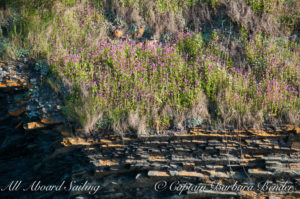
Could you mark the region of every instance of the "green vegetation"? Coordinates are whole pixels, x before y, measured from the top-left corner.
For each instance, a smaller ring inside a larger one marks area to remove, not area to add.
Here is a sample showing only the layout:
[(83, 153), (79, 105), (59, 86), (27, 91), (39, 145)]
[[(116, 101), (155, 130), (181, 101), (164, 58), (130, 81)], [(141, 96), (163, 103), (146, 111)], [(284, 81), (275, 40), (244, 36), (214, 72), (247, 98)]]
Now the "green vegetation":
[(280, 20), (280, 22), (289, 26), (294, 26), (299, 21), (300, 11), (300, 5), (299, 1), (295, 0), (247, 0), (247, 3), (252, 6), (253, 10), (258, 13), (267, 12), (267, 13), (271, 13), (275, 18)]
[[(98, 1), (57, 0), (53, 1), (26, 0), (7, 2), (8, 8), (19, 8), (21, 18), (11, 24), (9, 31), (9, 45), (2, 50), (8, 56), (15, 58), (30, 56), (37, 58), (46, 58), (51, 66), (52, 72), (72, 83), (73, 93), (66, 97), (66, 105), (64, 109), (67, 115), (77, 120), (88, 132), (96, 128), (112, 128), (119, 132), (135, 129), (140, 133), (145, 133), (147, 128), (158, 130), (187, 125), (188, 121), (201, 119), (207, 122), (220, 121), (225, 125), (229, 124), (248, 127), (262, 124), (274, 119), (278, 122), (298, 123), (299, 119), (300, 100), (299, 95), (300, 86), (299, 43), (286, 37), (277, 37), (258, 32), (251, 35), (245, 27), (239, 24), (240, 29), (234, 37), (228, 39), (228, 35), (221, 28), (182, 32), (171, 35), (169, 41), (163, 44), (158, 42), (139, 44), (134, 39), (112, 40), (109, 33), (111, 24), (105, 13), (104, 6)], [(255, 12), (271, 13), (289, 27), (293, 27), (299, 18), (299, 6), (296, 1), (247, 1)], [(179, 12), (184, 5), (186, 9), (197, 3), (208, 3), (214, 8), (223, 1), (172, 1), (158, 0), (154, 2), (160, 12)], [(245, 61), (242, 67), (238, 67), (241, 63), (235, 60), (230, 44), (230, 40), (237, 42), (244, 50)], [(145, 0), (118, 0), (122, 6), (145, 5)], [(56, 91), (60, 91), (56, 84), (51, 82)], [(297, 4), (292, 12), (286, 12)]]

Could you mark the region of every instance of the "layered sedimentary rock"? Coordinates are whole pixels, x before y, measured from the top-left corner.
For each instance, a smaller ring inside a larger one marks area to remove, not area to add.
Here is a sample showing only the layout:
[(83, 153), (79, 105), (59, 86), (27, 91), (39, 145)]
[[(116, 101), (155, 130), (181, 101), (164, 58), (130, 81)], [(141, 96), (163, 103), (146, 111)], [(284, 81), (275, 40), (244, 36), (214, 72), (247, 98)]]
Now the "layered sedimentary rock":
[[(121, 139), (114, 135), (109, 136), (103, 132), (102, 139), (95, 140), (85, 139), (65, 138), (63, 144), (68, 145), (81, 145), (83, 153), (87, 154), (94, 167), (92, 177), (85, 172), (73, 175), (74, 179), (79, 180), (84, 178), (95, 180), (104, 186), (103, 190), (97, 195), (102, 198), (106, 193), (108, 198), (118, 196), (125, 198), (139, 197), (150, 198), (181, 195), (180, 196), (186, 198), (211, 197), (229, 197), (240, 198), (277, 197), (281, 198), (286, 197), (299, 198), (300, 163), (299, 152), (300, 131), (299, 127), (286, 126), (281, 128), (265, 131), (246, 130), (242, 131), (207, 131), (200, 129), (192, 129), (186, 134), (180, 134), (169, 137), (153, 137), (130, 139)], [(197, 192), (188, 189), (181, 191), (171, 186), (177, 180), (182, 184), (187, 182), (195, 186), (205, 185), (208, 189)], [(231, 191), (222, 186), (235, 185), (245, 186), (254, 185), (253, 191)], [(275, 191), (271, 188), (261, 187), (266, 183), (270, 186), (283, 185), (291, 187), (288, 191)], [(155, 191), (156, 185), (163, 182), (168, 184), (163, 190)], [(272, 189), (275, 193), (268, 193)]]

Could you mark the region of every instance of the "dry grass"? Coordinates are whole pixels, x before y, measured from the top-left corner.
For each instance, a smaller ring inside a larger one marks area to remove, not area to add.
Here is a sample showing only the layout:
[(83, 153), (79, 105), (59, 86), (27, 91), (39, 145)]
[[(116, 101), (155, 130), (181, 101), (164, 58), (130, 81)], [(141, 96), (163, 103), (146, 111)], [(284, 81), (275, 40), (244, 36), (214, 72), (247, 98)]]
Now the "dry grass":
[(239, 0), (237, 1), (229, 1), (229, 2), (225, 4), (226, 8), (226, 12), (229, 17), (230, 17), (232, 21), (242, 25), (248, 30), (252, 33), (256, 33), (258, 31), (262, 31), (267, 33), (268, 34), (277, 35), (281, 35), (286, 33), (280, 31), (280, 24), (276, 18), (270, 14), (265, 12), (260, 15), (255, 14), (255, 13), (251, 7), (244, 2), (246, 1)]
[(98, 107), (94, 100), (93, 96), (89, 95), (88, 88), (86, 85), (82, 85), (80, 89), (81, 91), (81, 95), (75, 100), (73, 100), (67, 101), (66, 107), (65, 111), (67, 111), (67, 116), (68, 116), (70, 120), (72, 120), (76, 121), (80, 123), (80, 125), (84, 131), (84, 133), (89, 134), (96, 130), (96, 125), (102, 118), (103, 120), (103, 114), (102, 110)]
[(146, 120), (144, 116), (140, 116), (138, 112), (139, 111), (133, 111), (135, 112), (130, 112), (128, 117), (128, 121), (129, 127), (137, 131), (137, 135), (139, 136), (143, 136), (147, 135), (146, 124)]
[[(28, 20), (32, 22), (30, 25), (31, 26), (28, 35), (25, 42), (29, 44), (33, 47), (31, 55), (36, 56), (42, 52), (46, 55), (48, 59), (53, 56), (56, 50), (68, 50), (73, 47), (72, 45), (78, 46), (78, 48), (83, 47), (80, 42), (84, 43), (84, 47), (93, 48), (99, 43), (104, 40), (108, 39), (107, 25), (104, 20), (96, 17), (102, 16), (98, 14), (94, 19), (92, 14), (88, 19), (84, 12), (92, 8), (88, 0), (83, 0), (71, 6), (66, 6), (62, 3), (58, 1), (55, 2), (52, 8), (49, 12), (55, 12), (54, 17), (49, 20), (53, 23), (45, 23), (39, 15), (28, 15)], [(62, 34), (58, 34), (62, 27), (63, 23), (66, 32)], [(86, 32), (82, 32), (83, 29), (82, 24), (86, 24), (84, 23), (89, 24), (84, 27), (89, 29)], [(61, 36), (61, 38), (57, 38)]]
[(102, 4), (105, 10), (108, 10), (113, 13), (117, 13), (118, 17), (125, 21), (124, 26), (120, 27), (125, 30), (129, 28), (133, 23), (138, 27), (146, 27), (152, 31), (153, 37), (155, 39), (159, 39), (162, 34), (167, 33), (172, 33), (184, 30), (185, 22), (180, 12), (176, 12), (176, 13), (172, 11), (167, 9), (162, 12), (160, 11), (156, 2), (150, 1), (144, 1), (139, 4), (135, 2), (132, 6), (126, 6), (118, 0), (111, 0), (113, 1), (103, 0)]
[(182, 110), (176, 110), (172, 111), (172, 115), (174, 116), (174, 121), (175, 127), (176, 125), (178, 129), (184, 129), (185, 127), (185, 122), (187, 119), (196, 118), (202, 118), (203, 121), (210, 121), (210, 116), (207, 107), (207, 98), (205, 94), (201, 92), (197, 98), (192, 106), (188, 108), (186, 108)]
[[(9, 30), (13, 27), (9, 26), (12, 25), (8, 22), (12, 20), (13, 20), (13, 13), (11, 8), (7, 7), (1, 7), (0, 10), (0, 41), (2, 44), (2, 39), (3, 41), (4, 37), (8, 37)], [(15, 59), (16, 59), (16, 56), (15, 51), (13, 45), (5, 45), (1, 44), (0, 48), (3, 48), (1, 49), (2, 53), (2, 59), (6, 60), (10, 58)], [(14, 43), (18, 44), (17, 39), (12, 37), (12, 39), (11, 43)]]
[(292, 110), (284, 109), (282, 113), (282, 119), (284, 123), (291, 124), (298, 126), (300, 125), (300, 110)]
[(0, 25), (3, 26), (9, 26), (9, 20), (13, 19), (13, 16), (12, 9), (8, 7), (0, 7)]
[(229, 102), (224, 100), (225, 96), (224, 97), (225, 93), (223, 92), (222, 92), (218, 95), (217, 102), (218, 107), (215, 108), (219, 110), (219, 111), (221, 122), (223, 127), (224, 127), (229, 124), (234, 126), (238, 128), (248, 128), (252, 127), (253, 128), (258, 129), (263, 126), (261, 125), (264, 123), (263, 110), (258, 110), (253, 113), (249, 103), (249, 106), (247, 103), (247, 107), (242, 111), (235, 108), (228, 104)]

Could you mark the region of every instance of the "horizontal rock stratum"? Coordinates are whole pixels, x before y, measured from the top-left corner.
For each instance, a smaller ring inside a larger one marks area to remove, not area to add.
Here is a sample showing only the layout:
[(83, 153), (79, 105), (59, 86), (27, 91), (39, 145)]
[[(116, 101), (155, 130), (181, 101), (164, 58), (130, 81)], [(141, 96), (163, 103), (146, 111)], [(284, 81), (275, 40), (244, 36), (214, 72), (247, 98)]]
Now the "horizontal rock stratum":
[[(99, 197), (115, 197), (113, 190), (118, 190), (124, 198), (130, 198), (136, 190), (142, 190), (141, 193), (155, 193), (153, 197), (163, 196), (161, 192), (155, 192), (155, 183), (162, 181), (171, 183), (175, 180), (197, 184), (213, 185), (219, 183), (226, 185), (231, 185), (235, 183), (246, 185), (252, 184), (257, 185), (265, 180), (275, 185), (281, 185), (284, 181), (295, 190), (287, 192), (277, 192), (271, 193), (264, 191), (241, 191), (233, 192), (218, 190), (210, 190), (197, 193), (185, 191), (179, 195), (185, 195), (185, 198), (195, 198), (204, 197), (215, 198), (220, 197), (231, 198), (267, 198), (271, 196), (281, 198), (300, 198), (299, 190), (300, 186), (300, 150), (299, 146), (300, 140), (300, 127), (290, 125), (273, 130), (260, 130), (208, 131), (201, 129), (191, 129), (188, 133), (171, 136), (156, 136), (140, 138), (126, 138), (122, 139), (118, 136), (102, 133), (98, 140), (69, 137), (63, 138), (63, 144), (68, 147), (77, 146), (88, 156), (94, 167), (94, 175), (90, 176), (85, 172), (75, 175), (77, 180), (84, 176), (93, 179), (97, 179), (104, 184), (109, 183), (107, 179), (122, 183), (113, 185), (104, 188), (110, 194), (99, 193)], [(165, 195), (176, 196), (179, 192), (165, 189)]]

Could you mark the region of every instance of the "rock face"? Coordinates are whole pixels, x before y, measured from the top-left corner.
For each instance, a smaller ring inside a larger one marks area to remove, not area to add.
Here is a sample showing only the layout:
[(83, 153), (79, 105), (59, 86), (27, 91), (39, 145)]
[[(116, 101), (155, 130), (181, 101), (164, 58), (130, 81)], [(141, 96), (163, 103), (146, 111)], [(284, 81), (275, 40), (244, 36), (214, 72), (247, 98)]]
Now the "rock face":
[[(0, 190), (13, 181), (22, 181), (22, 187), (28, 187), (35, 181), (40, 181), (45, 185), (60, 185), (64, 181), (66, 186), (75, 183), (82, 186), (86, 182), (100, 187), (95, 194), (81, 189), (53, 191), (0, 191), (0, 198), (119, 198), (287, 198), (300, 198), (300, 127), (289, 126), (262, 131), (247, 130), (243, 131), (211, 131), (194, 128), (183, 134), (175, 134), (169, 137), (157, 136), (138, 138), (119, 137), (107, 131), (99, 132), (96, 138), (81, 138), (73, 136), (74, 132), (65, 126), (64, 120), (57, 107), (63, 105), (59, 99), (46, 84), (42, 84), (39, 76), (21, 64), (0, 64)], [(252, 186), (257, 189), (252, 190), (245, 189), (241, 190), (241, 186)], [(282, 185), (279, 193), (275, 185)], [(229, 186), (236, 186), (234, 191)]]
[[(45, 192), (1, 191), (3, 189), (13, 181), (22, 181), (22, 187), (28, 187), (32, 182), (41, 180), (45, 184), (57, 184), (64, 180), (69, 180), (72, 172), (72, 166), (76, 166), (76, 164), (71, 163), (74, 159), (73, 155), (80, 156), (80, 153), (69, 153), (69, 155), (63, 156), (69, 151), (73, 151), (69, 148), (64, 151), (62, 150), (60, 154), (55, 150), (59, 151), (62, 147), (59, 143), (61, 137), (60, 128), (60, 124), (54, 125), (48, 123), (50, 116), (58, 120), (59, 113), (56, 109), (49, 110), (47, 106), (52, 106), (61, 104), (58, 97), (50, 90), (48, 85), (42, 84), (38, 74), (31, 70), (27, 65), (20, 63), (1, 63), (0, 67), (0, 161), (0, 198), (53, 198), (54, 194), (58, 198), (66, 198), (69, 192)], [(46, 108), (46, 114), (41, 110)]]
[[(300, 178), (300, 150), (298, 146), (300, 129), (296, 127), (286, 127), (279, 130), (259, 131), (239, 131), (210, 132), (199, 129), (193, 129), (187, 134), (177, 135), (170, 137), (152, 137), (132, 139), (121, 139), (113, 135), (101, 134), (106, 139), (79, 141), (70, 140), (73, 145), (82, 146), (81, 150), (88, 156), (94, 167), (92, 176), (86, 171), (72, 178), (78, 180), (85, 177), (91, 181), (95, 181), (105, 187), (96, 195), (100, 198), (110, 198), (116, 192), (123, 194), (121, 198), (164, 198), (179, 195), (183, 198), (197, 198), (201, 197), (216, 198), (220, 197), (247, 198), (265, 198), (276, 197), (281, 198), (286, 197), (299, 198)], [(178, 180), (182, 183), (188, 182), (194, 185), (207, 185), (210, 189), (196, 193), (192, 190), (176, 191), (170, 189), (169, 185)], [(285, 184), (291, 187), (290, 191), (286, 191), (270, 193), (257, 190), (263, 187), (263, 182), (278, 186)], [(221, 185), (235, 185), (233, 184), (247, 186), (254, 185), (253, 191), (224, 191)], [(155, 192), (155, 184), (162, 181), (167, 184), (163, 191)], [(69, 138), (64, 138), (66, 143)], [(213, 184), (216, 188), (210, 188)]]

